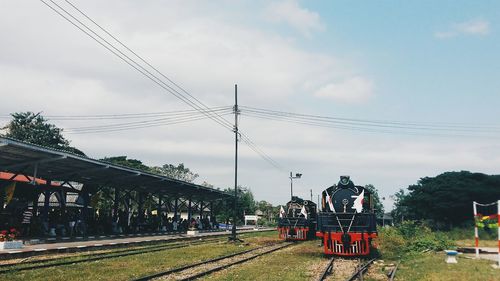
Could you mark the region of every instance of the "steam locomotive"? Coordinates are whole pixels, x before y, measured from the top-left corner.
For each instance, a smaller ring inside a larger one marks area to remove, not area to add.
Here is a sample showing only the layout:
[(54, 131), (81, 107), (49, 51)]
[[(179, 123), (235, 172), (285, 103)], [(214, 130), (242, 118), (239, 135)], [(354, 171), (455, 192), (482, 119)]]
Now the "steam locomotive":
[(314, 239), (316, 229), (317, 205), (313, 202), (309, 200), (304, 200), (296, 196), (292, 196), (292, 200), (286, 204), (286, 211), (282, 206), (280, 210), (280, 216), (278, 220), (278, 228), (279, 238), (285, 240), (303, 240)]
[(344, 256), (365, 256), (370, 254), (372, 240), (377, 237), (376, 223), (376, 219), (374, 211), (372, 194), (368, 190), (361, 186), (355, 186), (348, 176), (341, 176), (339, 183), (328, 188), (322, 192), (322, 211), (317, 214), (317, 229), (316, 236), (323, 240), (324, 252), (326, 254)]

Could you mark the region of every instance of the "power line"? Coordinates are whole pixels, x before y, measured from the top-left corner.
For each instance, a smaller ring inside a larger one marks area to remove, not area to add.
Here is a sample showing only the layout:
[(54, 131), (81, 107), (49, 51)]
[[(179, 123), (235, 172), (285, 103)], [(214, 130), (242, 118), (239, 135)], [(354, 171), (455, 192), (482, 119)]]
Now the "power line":
[[(135, 126), (148, 125), (160, 124), (164, 121), (170, 121), (180, 119), (198, 118), (200, 117), (203, 119), (209, 118), (199, 113), (191, 113), (187, 114), (180, 115), (161, 118), (150, 120), (137, 121), (133, 122), (128, 122), (109, 124), (92, 126), (74, 127), (65, 128), (65, 130), (71, 130), (76, 131), (74, 130), (101, 129), (121, 127)], [(230, 111), (226, 111), (223, 115), (227, 115), (230, 114)]]
[[(88, 36), (112, 53), (140, 73), (168, 92), (193, 108), (203, 113), (213, 120), (229, 130), (232, 130), (232, 126), (227, 124), (226, 124), (214, 115), (208, 110), (204, 109), (174, 89), (169, 85), (131, 58), (125, 54), (108, 41), (98, 34), (95, 31), (79, 20), (72, 14), (52, 0), (48, 0), (52, 3), (75, 21), (73, 21), (45, 1), (43, 0), (39, 0)], [(226, 119), (225, 122), (230, 124)]]
[[(394, 125), (380, 121), (362, 120), (359, 122), (343, 121), (348, 118), (338, 118), (325, 116), (309, 115), (259, 109), (259, 110), (250, 109), (247, 107), (242, 106), (242, 115), (268, 120), (279, 121), (312, 126), (358, 131), (377, 133), (402, 134), (411, 135), (422, 135), (450, 137), (472, 137), (476, 136), (487, 137), (489, 136), (484, 134), (490, 134), (496, 132), (495, 127), (475, 127), (460, 126), (455, 124), (451, 125), (435, 125), (432, 127), (425, 127), (420, 124), (413, 126)], [(367, 122), (378, 122), (375, 124), (367, 124)], [(343, 119), (339, 121), (335, 119)]]
[[(119, 40), (109, 32), (97, 23), (68, 0), (64, 1), (76, 10), (100, 29), (152, 69), (162, 77), (169, 81), (172, 85), (168, 84), (160, 78), (153, 74), (148, 70), (133, 59), (128, 56), (85, 24), (80, 21), (72, 14), (52, 0), (48, 0), (60, 9), (58, 10), (43, 0), (39, 0), (43, 3), (88, 36), (147, 78), (194, 109), (202, 113), (209, 118), (225, 128), (231, 131), (233, 130), (233, 125), (228, 121), (216, 112), (212, 111), (205, 104), (185, 90), (140, 56)], [(256, 150), (257, 146), (247, 138), (247, 141), (252, 144), (254, 151)], [(73, 21), (59, 11), (60, 10), (73, 19)], [(177, 91), (173, 86), (174, 86), (182, 92)], [(258, 154), (265, 159), (262, 154)], [(184, 94), (188, 95), (190, 97), (186, 97)]]

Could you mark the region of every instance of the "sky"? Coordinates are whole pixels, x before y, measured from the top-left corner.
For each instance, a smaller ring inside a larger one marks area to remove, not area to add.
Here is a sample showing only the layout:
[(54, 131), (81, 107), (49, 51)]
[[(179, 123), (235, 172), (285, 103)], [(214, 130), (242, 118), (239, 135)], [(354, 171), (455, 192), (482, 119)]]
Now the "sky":
[[(240, 142), (238, 183), (252, 190), (256, 199), (281, 205), (290, 199), (290, 172), (303, 174), (302, 178), (294, 180), (294, 194), (309, 199), (311, 189), (315, 201), (322, 190), (337, 182), (341, 175), (349, 175), (356, 185), (375, 185), (387, 210), (392, 206), (391, 195), (427, 176), (435, 176), (443, 172), (466, 170), (497, 175), (500, 164), (499, 120), (500, 90), (500, 37), (500, 4), (496, 1), (246, 1), (132, 1), (126, 0), (94, 1), (14, 1), (0, 0), (0, 124), (7, 124), (10, 113), (23, 111), (42, 112), (51, 122), (64, 129), (64, 136), (91, 158), (125, 155), (151, 165), (182, 163), (200, 175), (196, 183), (207, 182), (221, 188), (232, 187), (234, 182), (234, 135), (230, 130), (209, 119), (183, 123), (115, 131), (84, 131), (75, 128), (139, 121), (150, 121), (158, 117), (135, 119), (64, 120), (59, 116), (83, 116), (183, 111), (192, 109), (176, 97), (138, 72), (52, 10), (47, 4), (62, 13), (57, 4), (129, 56), (134, 56), (71, 6), (75, 6), (191, 95), (210, 107), (231, 107), (234, 103), (234, 85), (238, 84), (238, 102), (241, 107), (239, 129), (270, 158), (278, 164), (273, 166), (243, 142)], [(247, 112), (248, 107), (353, 120), (382, 121), (386, 124), (418, 124), (428, 129), (422, 130), (403, 128), (336, 126), (322, 127), (258, 118)], [(226, 115), (227, 122), (234, 123), (234, 116)]]

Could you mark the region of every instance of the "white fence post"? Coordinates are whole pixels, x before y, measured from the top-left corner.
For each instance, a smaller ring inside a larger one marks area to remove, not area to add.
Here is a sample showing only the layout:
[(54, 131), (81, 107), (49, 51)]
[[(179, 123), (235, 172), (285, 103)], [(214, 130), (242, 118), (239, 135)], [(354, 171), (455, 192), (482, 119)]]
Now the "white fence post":
[(498, 232), (498, 267), (500, 267), (500, 200), (498, 200), (497, 203), (497, 218), (498, 228), (497, 226)]
[(474, 218), (474, 222), (475, 240), (475, 246), (476, 258), (479, 258), (479, 243), (478, 230), (476, 216), (477, 218), (477, 209), (476, 204), (477, 204), (474, 200), (473, 202), (473, 206)]

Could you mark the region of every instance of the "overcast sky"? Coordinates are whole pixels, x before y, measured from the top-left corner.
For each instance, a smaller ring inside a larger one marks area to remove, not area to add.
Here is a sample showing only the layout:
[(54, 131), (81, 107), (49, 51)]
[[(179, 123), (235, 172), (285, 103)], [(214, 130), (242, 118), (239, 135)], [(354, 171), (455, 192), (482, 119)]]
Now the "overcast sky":
[[(294, 194), (307, 198), (312, 188), (315, 200), (322, 190), (338, 181), (340, 175), (348, 174), (357, 185), (373, 184), (385, 200), (386, 208), (391, 206), (390, 195), (426, 176), (435, 176), (443, 172), (465, 170), (496, 174), (500, 166), (499, 117), (500, 94), (499, 35), (500, 3), (493, 1), (315, 1), (75, 1), (72, 3), (195, 97), (211, 107), (230, 106), (234, 103), (234, 84), (238, 84), (239, 105), (282, 111), (342, 118), (425, 124), (430, 127), (445, 124), (459, 126), (464, 131), (442, 130), (419, 130), (373, 128), (367, 131), (350, 128), (326, 128), (255, 118), (242, 111), (239, 128), (263, 151), (280, 165), (280, 169), (273, 167), (242, 142), (240, 148), (239, 183), (250, 188), (257, 199), (281, 204), (289, 200), (290, 188), (289, 171), (300, 172), (304, 177), (294, 181)], [(164, 112), (191, 109), (187, 105), (139, 73), (68, 22), (40, 1), (16, 1), (0, 0), (0, 123), (8, 123), (8, 114), (21, 111), (41, 112), (45, 115), (56, 116)], [(95, 120), (61, 120), (55, 117), (50, 121), (67, 130), (64, 135), (91, 158), (124, 155), (154, 165), (182, 163), (200, 175), (197, 184), (206, 181), (220, 188), (232, 187), (234, 178), (234, 134), (211, 120), (119, 131), (75, 134), (74, 128), (155, 119)], [(92, 24), (65, 1), (53, 1), (83, 22)], [(488, 133), (476, 133), (471, 130), (487, 126), (492, 130)], [(228, 114), (225, 119), (233, 123), (234, 118)], [(106, 37), (96, 26), (91, 28)], [(58, 9), (50, 0), (45, 2)]]

